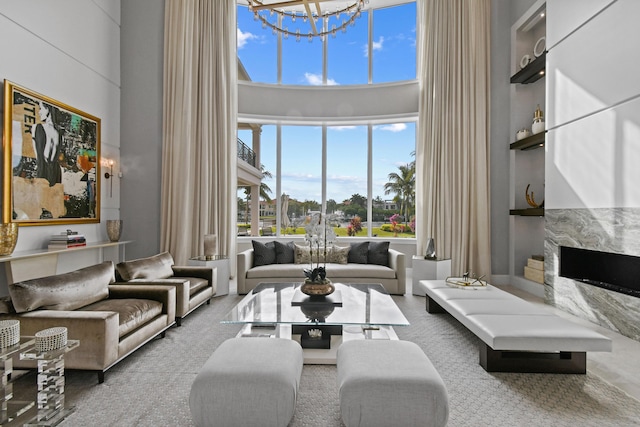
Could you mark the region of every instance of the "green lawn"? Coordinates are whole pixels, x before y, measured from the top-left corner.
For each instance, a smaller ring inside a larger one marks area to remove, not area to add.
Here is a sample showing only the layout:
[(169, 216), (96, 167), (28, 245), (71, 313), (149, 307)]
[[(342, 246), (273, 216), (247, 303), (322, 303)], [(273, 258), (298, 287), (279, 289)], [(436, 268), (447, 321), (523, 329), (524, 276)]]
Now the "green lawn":
[[(406, 233), (399, 233), (395, 237), (393, 232), (389, 231), (384, 231), (377, 227), (373, 227), (373, 235), (377, 237), (387, 237), (410, 238), (415, 238), (415, 234), (410, 232)], [(306, 230), (302, 227), (297, 227), (295, 230), (291, 227), (289, 227), (284, 230), (282, 230), (283, 234), (290, 235), (304, 235)], [(337, 227), (333, 229), (338, 237), (348, 237), (347, 233), (347, 229), (344, 227)], [(355, 237), (367, 237), (367, 228), (363, 227), (362, 231), (358, 233)], [(275, 234), (275, 227), (271, 227), (274, 234)]]

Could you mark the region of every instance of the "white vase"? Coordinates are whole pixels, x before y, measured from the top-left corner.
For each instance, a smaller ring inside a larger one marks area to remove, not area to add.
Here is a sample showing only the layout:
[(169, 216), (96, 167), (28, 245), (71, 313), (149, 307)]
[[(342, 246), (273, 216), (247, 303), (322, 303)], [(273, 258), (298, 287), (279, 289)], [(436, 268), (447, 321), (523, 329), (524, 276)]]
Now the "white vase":
[(122, 230), (123, 222), (122, 220), (106, 220), (106, 228), (108, 237), (111, 242), (116, 242), (120, 240)]
[(532, 125), (532, 132), (533, 134), (537, 134), (544, 131), (545, 129), (545, 124), (543, 120), (541, 119), (537, 119), (539, 120), (534, 121)]
[(212, 257), (216, 255), (217, 255), (217, 235), (215, 234), (207, 234), (205, 235), (204, 236), (204, 253), (205, 257)]

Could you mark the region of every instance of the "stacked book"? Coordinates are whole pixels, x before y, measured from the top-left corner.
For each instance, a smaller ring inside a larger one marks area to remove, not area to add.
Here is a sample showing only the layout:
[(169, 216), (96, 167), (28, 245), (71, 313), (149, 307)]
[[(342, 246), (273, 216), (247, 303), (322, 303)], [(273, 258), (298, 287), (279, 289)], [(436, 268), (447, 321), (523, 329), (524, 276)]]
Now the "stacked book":
[(544, 284), (544, 257), (540, 255), (535, 255), (528, 259), (527, 264), (524, 268), (524, 275), (526, 279), (539, 283)]
[(76, 232), (68, 233), (61, 233), (63, 234), (52, 235), (49, 242), (48, 249), (64, 249), (77, 247), (86, 246), (86, 240), (84, 236)]

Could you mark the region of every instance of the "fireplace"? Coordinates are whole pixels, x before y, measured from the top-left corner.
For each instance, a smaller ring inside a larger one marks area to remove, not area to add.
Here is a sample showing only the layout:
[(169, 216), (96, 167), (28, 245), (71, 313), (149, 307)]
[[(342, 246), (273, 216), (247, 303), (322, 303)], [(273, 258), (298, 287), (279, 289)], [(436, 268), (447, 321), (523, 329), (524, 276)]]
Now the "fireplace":
[(640, 257), (622, 254), (584, 249), (564, 246), (559, 246), (559, 276), (568, 278), (605, 289), (633, 296), (640, 297)]

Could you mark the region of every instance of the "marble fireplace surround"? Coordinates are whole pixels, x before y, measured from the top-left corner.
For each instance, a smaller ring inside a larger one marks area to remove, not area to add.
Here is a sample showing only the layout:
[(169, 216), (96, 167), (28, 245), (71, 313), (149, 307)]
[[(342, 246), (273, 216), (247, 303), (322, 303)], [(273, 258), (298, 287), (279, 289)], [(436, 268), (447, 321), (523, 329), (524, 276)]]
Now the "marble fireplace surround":
[(638, 341), (640, 341), (640, 298), (601, 288), (559, 276), (559, 246), (565, 246), (598, 251), (640, 256), (640, 208), (604, 208), (600, 209), (545, 209), (545, 300), (549, 304)]

